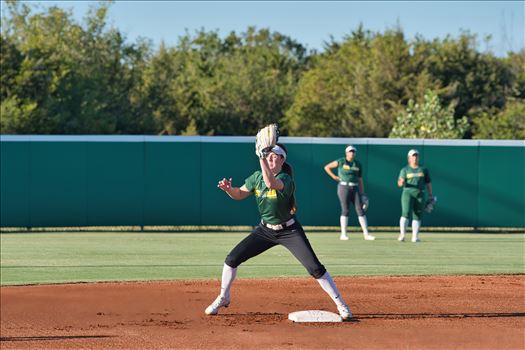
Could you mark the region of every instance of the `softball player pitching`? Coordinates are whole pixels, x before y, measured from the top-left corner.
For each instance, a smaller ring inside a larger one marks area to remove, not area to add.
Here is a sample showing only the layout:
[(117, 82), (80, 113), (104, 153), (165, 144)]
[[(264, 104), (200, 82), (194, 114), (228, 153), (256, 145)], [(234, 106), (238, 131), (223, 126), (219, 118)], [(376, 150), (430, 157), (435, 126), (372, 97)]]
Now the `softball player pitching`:
[(223, 267), (220, 294), (205, 310), (206, 315), (216, 315), (221, 307), (228, 307), (230, 303), (230, 289), (235, 278), (238, 266), (249, 259), (279, 244), (287, 248), (316, 280), (335, 303), (341, 317), (345, 320), (352, 318), (352, 313), (343, 300), (332, 278), (323, 265), (319, 261), (310, 244), (301, 225), (295, 215), (295, 185), (291, 166), (286, 162), (287, 156), (286, 147), (277, 143), (262, 154), (256, 152), (260, 158), (260, 169), (247, 178), (241, 187), (232, 187), (232, 179), (223, 178), (218, 184), (219, 188), (225, 192), (233, 199), (242, 200), (253, 194), (261, 217), (260, 224), (227, 255)]
[[(365, 210), (368, 206), (368, 199), (364, 191), (364, 186), (362, 178), (363, 168), (360, 162), (354, 158), (357, 151), (354, 146), (350, 145), (345, 148), (345, 157), (340, 158), (325, 165), (324, 169), (329, 176), (334, 180), (338, 182), (337, 193), (341, 206), (340, 225), (341, 229), (340, 240), (348, 240), (347, 231), (349, 210), (350, 201), (354, 206), (363, 234), (365, 240), (375, 240), (375, 237), (369, 234)], [(337, 167), (337, 176), (331, 171)]]
[(421, 218), (423, 210), (425, 207), (425, 186), (428, 192), (429, 199), (433, 200), (431, 179), (427, 168), (419, 165), (419, 152), (415, 149), (411, 149), (408, 153), (408, 165), (401, 169), (398, 180), (398, 187), (403, 187), (401, 199), (402, 214), (400, 220), (400, 234), (397, 240), (403, 242), (405, 238), (406, 229), (410, 215), (412, 218), (412, 237), (411, 241), (415, 243), (420, 241), (418, 235), (421, 224)]

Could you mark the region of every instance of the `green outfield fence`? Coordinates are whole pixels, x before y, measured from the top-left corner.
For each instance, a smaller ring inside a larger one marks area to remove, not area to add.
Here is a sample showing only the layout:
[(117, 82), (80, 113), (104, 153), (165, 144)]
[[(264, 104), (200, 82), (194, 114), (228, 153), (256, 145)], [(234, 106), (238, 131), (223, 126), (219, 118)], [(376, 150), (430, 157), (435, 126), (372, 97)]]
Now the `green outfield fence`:
[[(251, 173), (258, 168), (258, 161), (254, 153), (254, 137), (146, 136), (24, 136), (1, 135), (0, 139), (1, 227), (153, 226), (204, 225), (253, 225), (259, 221), (254, 200), (234, 201), (217, 188), (217, 181), (223, 177), (232, 177), (235, 186), (240, 186)], [(438, 205), (432, 214), (424, 216), (424, 225), (444, 227), (497, 227), (525, 228), (525, 141), (386, 139), (371, 139), (281, 137), (289, 150), (289, 162), (293, 165), (296, 175), (299, 220), (306, 226), (338, 226), (340, 212), (335, 183), (324, 173), (323, 166), (329, 162), (343, 156), (346, 144), (356, 145), (358, 158), (363, 165), (366, 191), (370, 199), (370, 207), (367, 215), (370, 226), (397, 226), (400, 213), (400, 191), (395, 184), (400, 170), (406, 163), (406, 154), (411, 147), (420, 150), (421, 162), (429, 168)], [(356, 224), (355, 212), (351, 212), (351, 223)]]

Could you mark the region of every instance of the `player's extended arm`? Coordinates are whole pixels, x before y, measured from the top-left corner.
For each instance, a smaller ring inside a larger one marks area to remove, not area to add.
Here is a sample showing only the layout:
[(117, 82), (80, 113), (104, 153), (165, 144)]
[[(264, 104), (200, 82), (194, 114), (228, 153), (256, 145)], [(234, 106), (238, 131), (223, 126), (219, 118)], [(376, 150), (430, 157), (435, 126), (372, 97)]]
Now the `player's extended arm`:
[(239, 188), (240, 187), (232, 187), (232, 181), (231, 177), (230, 179), (223, 178), (223, 179), (219, 181), (217, 187), (224, 191), (225, 192), (233, 199), (238, 200), (242, 200), (250, 196), (251, 192), (246, 189), (245, 185), (244, 185)]
[(333, 180), (338, 181), (341, 179), (333, 173), (332, 170), (338, 166), (338, 162), (337, 161), (333, 161), (325, 165), (324, 169), (325, 171)]
[(284, 188), (284, 184), (281, 180), (276, 178), (272, 173), (270, 169), (267, 161), (266, 158), (260, 158), (260, 164), (263, 177), (265, 184), (268, 189), (274, 189), (279, 191), (283, 189)]

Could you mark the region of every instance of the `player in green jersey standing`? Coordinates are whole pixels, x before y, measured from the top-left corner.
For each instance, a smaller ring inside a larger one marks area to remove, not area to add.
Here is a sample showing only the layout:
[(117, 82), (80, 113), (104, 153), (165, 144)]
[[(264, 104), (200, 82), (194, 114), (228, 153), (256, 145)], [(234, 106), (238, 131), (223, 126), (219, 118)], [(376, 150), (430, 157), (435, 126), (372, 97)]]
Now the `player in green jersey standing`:
[(421, 224), (421, 218), (423, 210), (425, 206), (425, 186), (427, 190), (429, 198), (433, 198), (432, 189), (432, 185), (428, 169), (419, 165), (419, 152), (412, 148), (408, 153), (408, 165), (401, 169), (398, 180), (398, 186), (403, 188), (401, 198), (402, 214), (400, 220), (400, 234), (397, 241), (404, 241), (409, 218), (412, 216), (412, 237), (411, 241), (415, 243), (420, 241), (418, 235)]
[[(364, 191), (364, 186), (362, 178), (363, 168), (360, 162), (354, 158), (357, 151), (354, 146), (350, 145), (345, 148), (345, 157), (340, 158), (325, 165), (324, 169), (329, 176), (334, 180), (338, 182), (337, 192), (341, 207), (340, 224), (341, 229), (340, 240), (348, 240), (347, 231), (349, 211), (349, 203), (353, 203), (363, 234), (365, 240), (375, 240), (375, 237), (369, 234), (368, 229), (367, 219), (365, 214), (365, 210), (368, 205), (368, 199)], [(331, 171), (337, 167), (337, 176)]]
[(291, 167), (286, 161), (287, 153), (284, 146), (277, 144), (262, 154), (257, 154), (260, 158), (260, 169), (247, 178), (241, 187), (232, 187), (232, 179), (223, 178), (217, 185), (233, 199), (242, 200), (255, 193), (255, 198), (261, 218), (260, 224), (229, 253), (223, 266), (220, 294), (213, 303), (206, 308), (205, 313), (209, 315), (216, 315), (221, 307), (228, 307), (230, 303), (230, 288), (236, 276), (238, 266), (249, 259), (277, 245), (283, 245), (297, 258), (306, 269), (318, 282), (335, 303), (342, 319), (347, 320), (352, 317), (352, 313), (343, 300), (333, 280), (324, 266), (320, 263), (309, 242), (301, 225), (296, 218), (295, 191), (295, 184)]

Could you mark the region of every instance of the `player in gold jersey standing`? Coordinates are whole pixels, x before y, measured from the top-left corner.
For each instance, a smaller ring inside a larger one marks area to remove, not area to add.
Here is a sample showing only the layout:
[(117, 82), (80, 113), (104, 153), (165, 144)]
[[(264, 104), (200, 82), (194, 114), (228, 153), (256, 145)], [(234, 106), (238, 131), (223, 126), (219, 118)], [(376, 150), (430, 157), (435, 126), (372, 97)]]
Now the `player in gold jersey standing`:
[(431, 179), (427, 168), (419, 164), (419, 152), (415, 149), (411, 149), (408, 153), (408, 165), (401, 169), (398, 179), (398, 186), (403, 188), (401, 199), (402, 214), (400, 220), (400, 234), (397, 241), (403, 242), (405, 239), (406, 229), (410, 216), (412, 219), (412, 237), (411, 241), (415, 243), (420, 241), (419, 234), (419, 230), (421, 226), (421, 218), (423, 210), (425, 207), (425, 187), (428, 192), (428, 198), (433, 199)]

